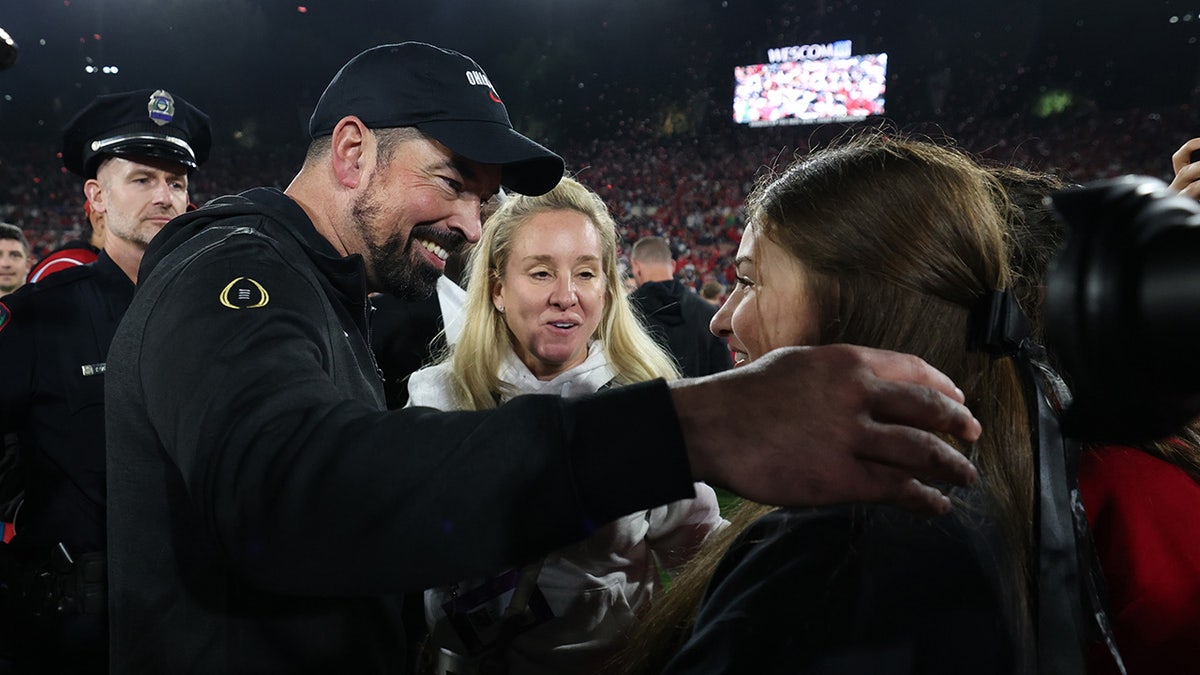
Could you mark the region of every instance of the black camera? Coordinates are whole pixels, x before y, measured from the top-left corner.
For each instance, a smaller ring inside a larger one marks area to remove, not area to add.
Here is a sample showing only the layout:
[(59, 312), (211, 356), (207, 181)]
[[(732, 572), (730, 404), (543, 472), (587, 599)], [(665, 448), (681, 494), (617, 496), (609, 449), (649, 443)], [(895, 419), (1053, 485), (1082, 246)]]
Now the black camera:
[(1046, 341), (1074, 395), (1063, 419), (1063, 433), (1081, 440), (1140, 442), (1167, 437), (1200, 415), (1200, 239), (1200, 203), (1172, 192), (1160, 179), (1125, 176), (1055, 193), (1050, 199), (1055, 212), (1068, 227), (1067, 240), (1046, 273), (1044, 311)]

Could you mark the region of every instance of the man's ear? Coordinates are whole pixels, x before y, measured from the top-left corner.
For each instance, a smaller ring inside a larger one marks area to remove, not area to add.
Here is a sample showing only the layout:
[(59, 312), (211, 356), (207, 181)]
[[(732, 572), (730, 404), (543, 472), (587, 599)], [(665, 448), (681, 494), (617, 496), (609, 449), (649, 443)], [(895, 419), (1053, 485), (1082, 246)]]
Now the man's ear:
[(375, 147), (373, 135), (361, 120), (355, 116), (343, 117), (335, 127), (331, 137), (331, 156), (334, 173), (338, 182), (346, 188), (355, 189), (361, 184), (374, 166), (373, 152)]
[(87, 200), (91, 205), (92, 210), (97, 213), (104, 213), (106, 210), (106, 205), (104, 199), (104, 191), (100, 182), (96, 178), (91, 178), (86, 181), (83, 187), (83, 191)]

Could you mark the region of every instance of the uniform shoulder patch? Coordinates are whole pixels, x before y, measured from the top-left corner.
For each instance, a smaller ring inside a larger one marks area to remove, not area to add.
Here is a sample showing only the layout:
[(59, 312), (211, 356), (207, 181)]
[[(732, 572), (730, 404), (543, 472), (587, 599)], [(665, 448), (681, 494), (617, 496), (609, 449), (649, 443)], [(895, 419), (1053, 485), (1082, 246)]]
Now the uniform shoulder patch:
[(0, 302), (0, 331), (2, 331), (9, 322), (12, 315), (11, 310), (2, 302)]
[(222, 290), (219, 296), (220, 304), (232, 310), (259, 308), (269, 304), (269, 293), (259, 282), (247, 277), (237, 277), (228, 283)]

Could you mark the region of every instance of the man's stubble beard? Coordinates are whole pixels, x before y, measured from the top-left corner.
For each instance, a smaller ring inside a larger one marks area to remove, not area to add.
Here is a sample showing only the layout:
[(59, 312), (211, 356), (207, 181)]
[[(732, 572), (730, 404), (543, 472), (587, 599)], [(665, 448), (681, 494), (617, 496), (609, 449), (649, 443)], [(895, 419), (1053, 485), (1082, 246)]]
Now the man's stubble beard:
[(404, 299), (414, 300), (428, 297), (433, 294), (441, 271), (416, 259), (413, 255), (411, 229), (407, 238), (398, 233), (394, 233), (378, 244), (374, 239), (371, 227), (382, 210), (376, 198), (376, 191), (373, 175), (368, 183), (366, 191), (354, 201), (351, 214), (353, 223), (366, 247), (365, 254), (369, 279), (374, 290), (386, 293)]

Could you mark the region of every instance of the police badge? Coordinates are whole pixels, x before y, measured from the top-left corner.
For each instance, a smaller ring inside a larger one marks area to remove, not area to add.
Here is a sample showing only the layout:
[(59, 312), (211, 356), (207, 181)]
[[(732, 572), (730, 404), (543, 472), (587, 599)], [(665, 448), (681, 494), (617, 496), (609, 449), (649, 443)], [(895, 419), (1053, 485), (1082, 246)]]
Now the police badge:
[(153, 92), (149, 100), (147, 107), (149, 118), (157, 125), (162, 126), (172, 121), (175, 113), (175, 105), (173, 97), (164, 90), (160, 89)]

